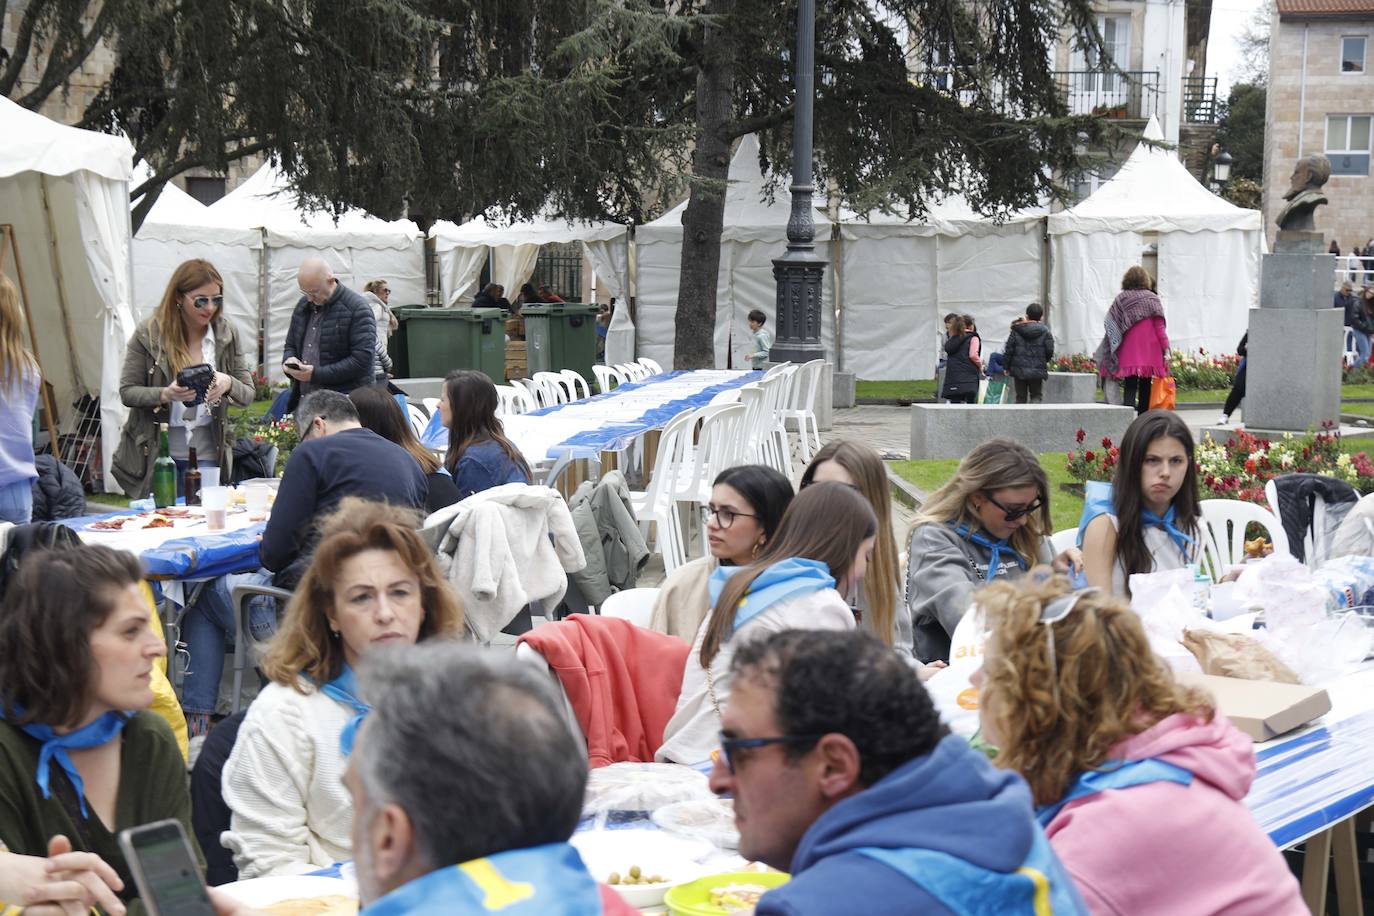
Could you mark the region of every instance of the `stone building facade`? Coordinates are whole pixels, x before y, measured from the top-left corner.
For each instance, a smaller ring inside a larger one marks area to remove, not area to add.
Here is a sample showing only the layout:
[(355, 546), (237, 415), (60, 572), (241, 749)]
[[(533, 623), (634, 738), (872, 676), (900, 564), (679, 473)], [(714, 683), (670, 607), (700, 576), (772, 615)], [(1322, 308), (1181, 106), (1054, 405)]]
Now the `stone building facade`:
[(1326, 187), (1329, 205), (1316, 210), (1317, 227), (1338, 244), (1343, 254), (1374, 239), (1374, 176), (1371, 172), (1371, 140), (1374, 133), (1374, 0), (1277, 0), (1270, 40), (1270, 72), (1266, 106), (1264, 211), (1266, 232), (1272, 245), (1275, 231), (1273, 220), (1284, 204), (1283, 196), (1295, 161), (1306, 155), (1325, 154), (1332, 161), (1333, 174)]

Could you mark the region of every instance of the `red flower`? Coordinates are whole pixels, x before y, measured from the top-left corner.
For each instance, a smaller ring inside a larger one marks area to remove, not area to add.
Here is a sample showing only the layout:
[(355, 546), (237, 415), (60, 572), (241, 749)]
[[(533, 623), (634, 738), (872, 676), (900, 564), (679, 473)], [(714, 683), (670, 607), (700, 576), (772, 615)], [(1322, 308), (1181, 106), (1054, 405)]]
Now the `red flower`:
[(1253, 459), (1247, 459), (1244, 465), (1245, 470), (1251, 474), (1255, 474), (1257, 470), (1256, 461)]
[(1109, 455), (1114, 458), (1119, 457), (1119, 448), (1114, 446), (1109, 448)]
[(1108, 436), (1104, 436), (1101, 442), (1103, 449), (1110, 449), (1112, 446), (1112, 439)]
[(1079, 428), (1076, 433), (1076, 441), (1080, 444), (1084, 442), (1086, 435), (1085, 429)]
[(1091, 451), (1087, 451), (1084, 456), (1086, 460), (1090, 462), (1095, 460), (1095, 454)]

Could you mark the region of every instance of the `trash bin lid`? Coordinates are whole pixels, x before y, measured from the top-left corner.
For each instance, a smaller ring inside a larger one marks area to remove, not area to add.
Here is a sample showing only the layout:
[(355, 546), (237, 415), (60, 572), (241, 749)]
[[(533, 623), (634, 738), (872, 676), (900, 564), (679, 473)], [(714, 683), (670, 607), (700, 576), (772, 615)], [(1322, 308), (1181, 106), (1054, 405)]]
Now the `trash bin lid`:
[(492, 314), (499, 314), (501, 309), (443, 308), (432, 308), (424, 307), (402, 310), (402, 317), (409, 318), (418, 318), (442, 320), (459, 320), (473, 322), (491, 319)]

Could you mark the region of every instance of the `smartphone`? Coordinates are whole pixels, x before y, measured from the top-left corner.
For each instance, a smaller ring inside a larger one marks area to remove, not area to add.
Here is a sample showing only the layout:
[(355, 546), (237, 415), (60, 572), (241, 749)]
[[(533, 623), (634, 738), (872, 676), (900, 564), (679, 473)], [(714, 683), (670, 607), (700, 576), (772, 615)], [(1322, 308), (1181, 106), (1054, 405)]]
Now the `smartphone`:
[(299, 369), (302, 364), (298, 358), (293, 356), (284, 361), (283, 365), (295, 369)]
[(150, 916), (214, 916), (215, 911), (209, 898), (192, 849), (181, 823), (173, 818), (121, 831), (118, 841), (134, 878), (141, 899)]

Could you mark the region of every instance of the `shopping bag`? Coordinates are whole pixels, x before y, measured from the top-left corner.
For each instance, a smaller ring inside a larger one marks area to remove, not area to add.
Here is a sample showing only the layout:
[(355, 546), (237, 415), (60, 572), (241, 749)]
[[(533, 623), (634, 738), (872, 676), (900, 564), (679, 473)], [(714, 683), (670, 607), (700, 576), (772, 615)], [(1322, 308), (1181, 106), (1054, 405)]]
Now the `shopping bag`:
[(991, 405), (997, 405), (1005, 403), (1008, 385), (1004, 378), (987, 379), (983, 390), (981, 403)]
[(1173, 410), (1176, 406), (1176, 386), (1175, 379), (1170, 376), (1153, 378), (1149, 405), (1150, 409), (1160, 409)]
[(975, 400), (977, 404), (981, 404), (985, 403), (985, 399), (987, 394), (989, 382), (987, 378), (982, 378), (979, 382), (977, 395)]

